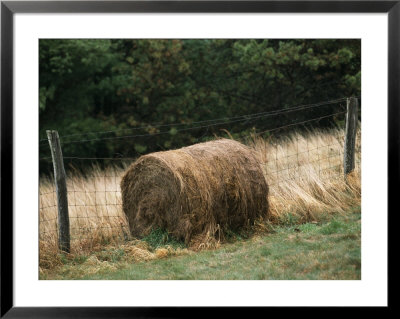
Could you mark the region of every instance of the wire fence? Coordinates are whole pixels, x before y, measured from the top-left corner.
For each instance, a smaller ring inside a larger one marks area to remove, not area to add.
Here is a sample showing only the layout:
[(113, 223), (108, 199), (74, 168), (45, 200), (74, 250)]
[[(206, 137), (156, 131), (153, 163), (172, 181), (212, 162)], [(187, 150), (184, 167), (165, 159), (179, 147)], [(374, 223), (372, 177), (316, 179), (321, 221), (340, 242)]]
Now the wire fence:
[[(310, 116), (309, 120), (288, 122), (286, 125), (252, 133), (237, 139), (250, 147), (259, 161), (270, 189), (271, 196), (294, 183), (300, 184), (311, 179), (321, 182), (343, 179), (343, 155), (345, 132), (343, 127), (336, 127), (325, 130), (316, 127), (321, 120), (344, 121), (346, 110), (341, 111), (317, 117)], [(67, 175), (68, 203), (72, 249), (83, 249), (106, 244), (112, 241), (124, 241), (130, 238), (128, 224), (122, 208), (120, 181), (127, 166), (134, 161), (136, 157), (113, 158), (107, 157), (83, 157), (74, 155), (63, 157), (65, 165), (71, 168), (78, 166), (80, 161), (89, 161), (93, 164), (89, 173), (82, 175), (78, 170)], [(57, 245), (58, 232), (57, 197), (55, 186), (52, 177), (44, 177), (40, 179), (39, 210), (39, 240)], [(182, 131), (193, 129), (207, 129), (208, 127), (270, 116), (280, 116), (299, 111), (305, 112), (324, 105), (343, 103), (347, 99), (339, 99), (319, 103), (298, 106), (284, 110), (190, 123), (192, 126), (177, 130)], [(105, 131), (103, 132), (90, 132), (62, 136), (62, 145), (68, 143), (83, 143), (94, 140), (104, 140), (124, 138), (132, 138), (143, 135), (103, 136), (117, 131)], [(356, 146), (356, 166), (359, 170), (361, 149), (359, 131)], [(117, 164), (100, 168), (96, 163), (110, 159)], [(50, 156), (39, 159), (52, 165)], [(178, 125), (183, 123), (166, 124), (158, 123), (159, 127)], [(162, 131), (154, 134), (170, 133)], [(96, 134), (95, 138), (87, 138)], [(78, 140), (78, 135), (83, 138)]]

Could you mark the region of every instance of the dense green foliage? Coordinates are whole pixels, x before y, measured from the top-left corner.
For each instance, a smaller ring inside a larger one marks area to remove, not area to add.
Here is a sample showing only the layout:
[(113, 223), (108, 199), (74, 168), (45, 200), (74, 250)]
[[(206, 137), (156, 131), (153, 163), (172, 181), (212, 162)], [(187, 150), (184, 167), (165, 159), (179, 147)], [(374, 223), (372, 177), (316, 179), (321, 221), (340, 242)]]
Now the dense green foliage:
[[(47, 129), (57, 129), (62, 139), (64, 156), (95, 157), (134, 157), (148, 152), (179, 147), (204, 140), (215, 135), (225, 135), (227, 130), (236, 137), (322, 116), (343, 110), (343, 102), (280, 115), (241, 119), (227, 119), (235, 116), (279, 110), (299, 105), (314, 103), (360, 94), (361, 62), (361, 46), (359, 40), (184, 40), (46, 40), (40, 40), (40, 157), (49, 157), (49, 149), (45, 139)], [(342, 121), (342, 117), (321, 120), (318, 125), (329, 125), (332, 119)], [(107, 133), (81, 133), (112, 131)]]

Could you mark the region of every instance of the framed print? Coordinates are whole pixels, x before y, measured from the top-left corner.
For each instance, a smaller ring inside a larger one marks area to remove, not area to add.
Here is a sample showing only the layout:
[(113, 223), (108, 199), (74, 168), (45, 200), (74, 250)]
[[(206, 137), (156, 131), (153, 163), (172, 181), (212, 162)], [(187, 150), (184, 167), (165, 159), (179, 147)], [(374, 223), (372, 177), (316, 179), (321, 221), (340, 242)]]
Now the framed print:
[(53, 317), (62, 314), (80, 317), (182, 316), (193, 311), (231, 312), (226, 307), (250, 307), (269, 312), (265, 307), (389, 306), (388, 255), (388, 225), (399, 175), (399, 26), (400, 4), (394, 1), (1, 1), (1, 317)]

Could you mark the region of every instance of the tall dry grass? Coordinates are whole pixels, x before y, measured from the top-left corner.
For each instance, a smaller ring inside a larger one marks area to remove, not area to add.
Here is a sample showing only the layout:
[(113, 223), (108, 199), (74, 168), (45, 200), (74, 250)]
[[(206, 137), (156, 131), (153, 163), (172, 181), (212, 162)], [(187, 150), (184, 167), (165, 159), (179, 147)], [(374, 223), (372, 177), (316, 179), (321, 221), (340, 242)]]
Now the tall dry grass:
[[(68, 201), (68, 206), (70, 219), (71, 253), (76, 254), (87, 251), (91, 251), (108, 244), (121, 242), (129, 238), (129, 230), (127, 221), (122, 209), (120, 186), (120, 182), (124, 169), (120, 167), (110, 167), (102, 170), (98, 166), (94, 166), (87, 172), (86, 177), (77, 172), (67, 177)], [(42, 268), (52, 268), (55, 263), (60, 263), (59, 258), (52, 258), (58, 254), (57, 233), (57, 201), (54, 183), (52, 177), (46, 177), (40, 179), (39, 240), (40, 264)]]
[[(267, 223), (282, 223), (288, 218), (295, 218), (297, 222), (317, 221), (327, 214), (342, 213), (361, 203), (361, 189), (360, 172), (361, 150), (360, 132), (358, 132), (356, 151), (356, 166), (354, 172), (345, 180), (343, 176), (343, 155), (344, 131), (339, 129), (333, 129), (329, 131), (315, 131), (306, 134), (294, 133), (277, 141), (258, 137), (251, 138), (247, 143), (259, 161), (270, 189), (269, 197), (271, 218)], [(67, 181), (71, 237), (71, 253), (79, 253), (90, 251), (111, 243), (119, 243), (129, 238), (128, 224), (122, 209), (120, 186), (120, 180), (124, 172), (124, 168), (112, 167), (102, 170), (95, 166), (84, 177), (78, 173), (68, 177)], [(40, 195), (39, 226), (40, 268), (51, 268), (60, 263), (60, 258), (52, 258), (57, 255), (57, 213), (55, 189), (52, 179), (42, 178), (40, 182)]]
[(271, 222), (280, 223), (290, 216), (295, 218), (299, 223), (311, 221), (318, 221), (323, 215), (337, 213), (344, 213), (354, 206), (361, 205), (361, 131), (357, 133), (355, 169), (345, 180), (343, 170), (344, 131), (340, 129), (333, 129), (328, 131), (315, 131), (306, 134), (294, 133), (280, 140), (273, 141), (260, 138), (254, 138), (247, 144), (254, 149), (270, 188), (269, 203), (270, 201)]

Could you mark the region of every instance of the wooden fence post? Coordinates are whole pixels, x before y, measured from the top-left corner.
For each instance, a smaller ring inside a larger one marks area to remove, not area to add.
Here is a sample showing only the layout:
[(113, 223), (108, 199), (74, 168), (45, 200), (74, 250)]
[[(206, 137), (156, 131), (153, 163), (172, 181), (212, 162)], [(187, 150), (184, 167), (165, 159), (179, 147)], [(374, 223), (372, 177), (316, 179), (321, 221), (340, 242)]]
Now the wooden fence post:
[(70, 251), (70, 228), (69, 224), (68, 201), (67, 193), (66, 176), (63, 162), (63, 158), (61, 148), (58, 132), (57, 131), (47, 130), (46, 132), (50, 146), (53, 164), (56, 189), (57, 196), (58, 218), (58, 244), (61, 251), (69, 253)]
[(347, 99), (347, 103), (346, 126), (345, 132), (344, 155), (344, 174), (345, 178), (350, 172), (354, 170), (355, 164), (355, 147), (356, 137), (358, 118), (358, 98), (352, 97)]

